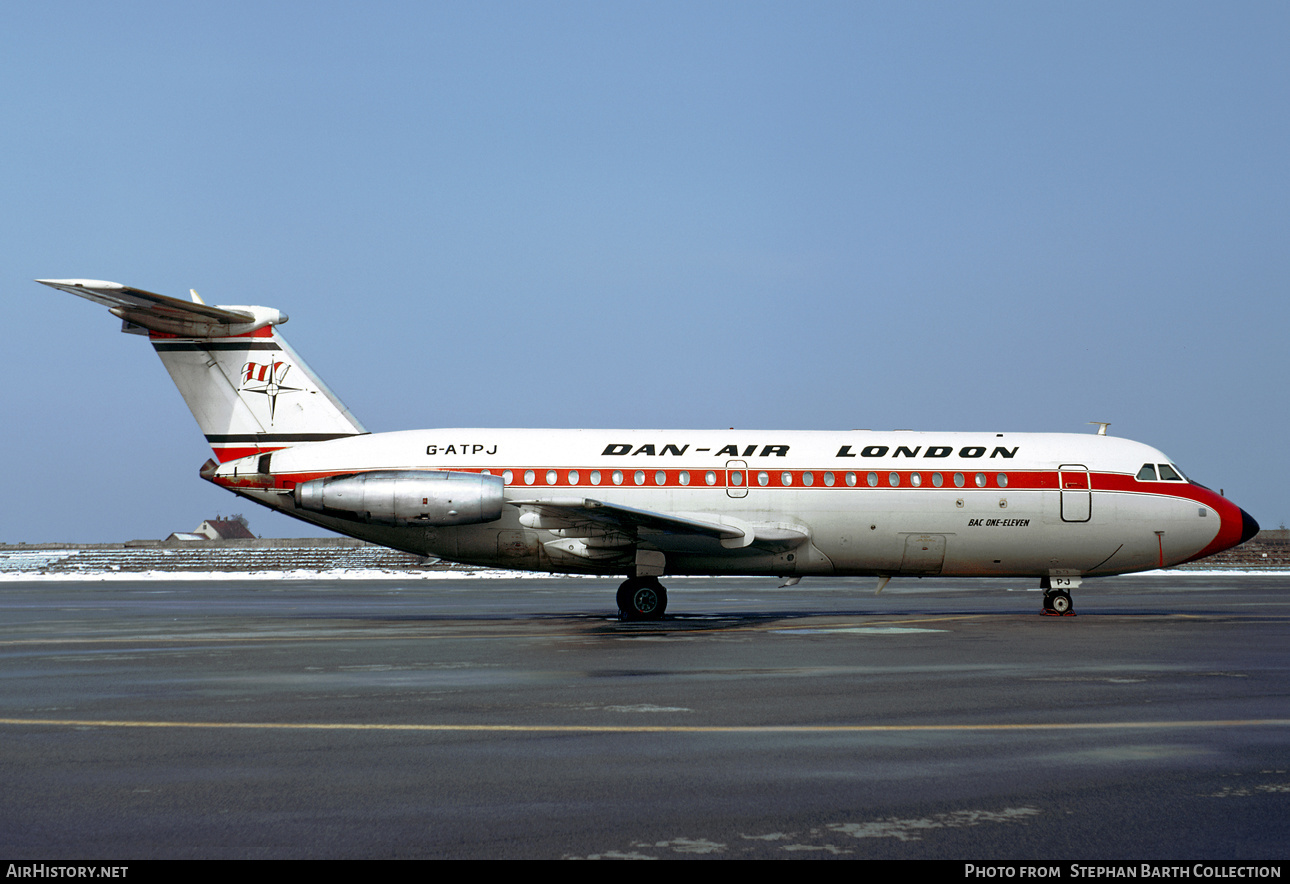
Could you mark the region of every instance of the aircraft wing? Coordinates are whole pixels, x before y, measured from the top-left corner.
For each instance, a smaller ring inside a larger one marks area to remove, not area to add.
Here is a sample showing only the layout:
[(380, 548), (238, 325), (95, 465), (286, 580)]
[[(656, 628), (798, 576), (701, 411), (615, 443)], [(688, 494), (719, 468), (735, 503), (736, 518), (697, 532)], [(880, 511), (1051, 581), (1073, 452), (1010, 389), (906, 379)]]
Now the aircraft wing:
[[(523, 510), (519, 521), (526, 527), (554, 530), (564, 538), (598, 538), (587, 542), (604, 549), (629, 546), (651, 534), (678, 537), (707, 537), (718, 541), (722, 547), (735, 550), (755, 545), (764, 550), (790, 549), (809, 539), (809, 532), (804, 526), (790, 523), (750, 523), (734, 517), (700, 513), (664, 513), (586, 498), (532, 498), (507, 501)], [(560, 544), (567, 547), (567, 539)]]
[(543, 523), (569, 523), (563, 527), (569, 527), (590, 522), (602, 528), (626, 532), (641, 528), (660, 533), (705, 536), (740, 546), (747, 533), (744, 529), (722, 523), (651, 511), (589, 499), (572, 498), (568, 499), (551, 499), (511, 500), (510, 503), (536, 515), (531, 521)]

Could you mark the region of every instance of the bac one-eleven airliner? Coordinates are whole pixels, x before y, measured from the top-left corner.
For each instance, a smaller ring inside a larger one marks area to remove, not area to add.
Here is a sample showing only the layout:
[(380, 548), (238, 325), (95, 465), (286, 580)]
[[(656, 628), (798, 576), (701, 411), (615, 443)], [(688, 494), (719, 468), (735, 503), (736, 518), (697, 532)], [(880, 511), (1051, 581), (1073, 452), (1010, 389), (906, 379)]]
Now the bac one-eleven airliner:
[(1100, 433), (1072, 434), (837, 431), (435, 429), (370, 434), (276, 331), (288, 316), (260, 306), (207, 306), (193, 291), (191, 302), (102, 280), (38, 280), (107, 307), (127, 332), (148, 336), (215, 453), (200, 470), (201, 477), (267, 507), (338, 532), (405, 551), (470, 564), (549, 572), (625, 575), (616, 599), (624, 619), (657, 619), (667, 607), (664, 575), (738, 575), (786, 577), (788, 585), (810, 575), (878, 577), (879, 589), (894, 576), (1038, 577), (1045, 614), (1072, 614), (1071, 592), (1083, 579), (1176, 565), (1220, 552), (1253, 537), (1259, 525), (1239, 507), (1187, 477), (1165, 454), (1150, 446)]

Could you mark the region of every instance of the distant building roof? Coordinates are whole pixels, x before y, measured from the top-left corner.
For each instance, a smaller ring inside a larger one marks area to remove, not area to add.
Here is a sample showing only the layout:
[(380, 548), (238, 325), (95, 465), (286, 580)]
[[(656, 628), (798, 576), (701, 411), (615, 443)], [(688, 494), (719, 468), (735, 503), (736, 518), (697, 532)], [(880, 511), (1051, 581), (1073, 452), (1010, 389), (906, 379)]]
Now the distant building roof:
[(230, 519), (217, 518), (203, 521), (195, 532), (210, 540), (231, 539), (254, 539), (255, 535), (250, 532), (244, 519), (236, 517)]

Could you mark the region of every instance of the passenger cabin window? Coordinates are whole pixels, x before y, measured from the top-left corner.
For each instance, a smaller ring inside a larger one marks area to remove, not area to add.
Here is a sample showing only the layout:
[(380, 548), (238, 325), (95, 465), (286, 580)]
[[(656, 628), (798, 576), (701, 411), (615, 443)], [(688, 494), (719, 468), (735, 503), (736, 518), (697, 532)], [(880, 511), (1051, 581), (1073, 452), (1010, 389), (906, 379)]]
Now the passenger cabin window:
[(1142, 466), (1136, 477), (1139, 481), (1156, 481), (1157, 478), (1154, 464), (1147, 463)]
[(1182, 477), (1168, 464), (1159, 464), (1159, 472), (1161, 480), (1172, 481), (1182, 481)]

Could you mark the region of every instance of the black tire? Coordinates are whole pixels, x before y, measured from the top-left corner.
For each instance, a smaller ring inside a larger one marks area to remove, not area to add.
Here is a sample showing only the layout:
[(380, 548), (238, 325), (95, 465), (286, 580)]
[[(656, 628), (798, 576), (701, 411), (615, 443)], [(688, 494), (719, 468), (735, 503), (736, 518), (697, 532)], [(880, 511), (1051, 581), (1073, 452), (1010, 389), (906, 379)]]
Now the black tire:
[(631, 609), (631, 597), (637, 584), (637, 578), (630, 578), (619, 585), (617, 592), (616, 597), (617, 606), (619, 611), (620, 619), (631, 619), (630, 615)]
[(1073, 606), (1070, 594), (1064, 590), (1058, 590), (1045, 595), (1045, 608), (1057, 614), (1064, 615), (1070, 613)]
[(617, 594), (617, 601), (621, 619), (628, 620), (659, 620), (666, 611), (667, 601), (666, 591), (657, 579), (652, 577), (630, 578), (620, 585)]

